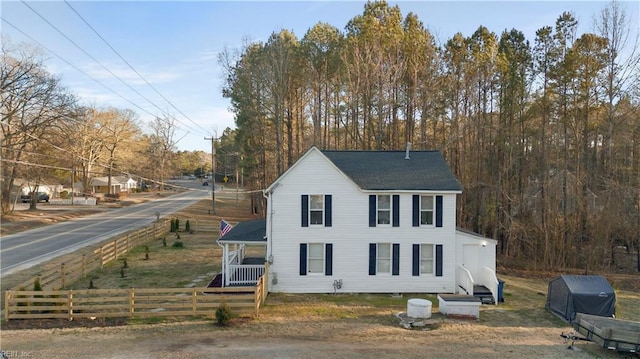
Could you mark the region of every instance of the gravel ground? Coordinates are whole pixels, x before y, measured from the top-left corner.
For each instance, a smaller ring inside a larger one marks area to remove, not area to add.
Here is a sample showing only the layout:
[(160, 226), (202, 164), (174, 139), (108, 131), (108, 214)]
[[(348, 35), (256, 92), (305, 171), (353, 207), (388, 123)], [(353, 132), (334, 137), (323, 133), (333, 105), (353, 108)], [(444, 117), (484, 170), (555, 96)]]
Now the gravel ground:
[(569, 349), (569, 344), (560, 335), (562, 328), (518, 327), (489, 327), (474, 321), (457, 321), (447, 322), (435, 330), (410, 330), (383, 324), (363, 324), (356, 320), (320, 321), (288, 321), (284, 318), (270, 318), (266, 320), (259, 319), (234, 325), (228, 328), (217, 327), (211, 322), (199, 322), (88, 328), (42, 329), (1, 331), (1, 347), (13, 357), (50, 358), (285, 358), (492, 358), (563, 358), (620, 357), (614, 353), (597, 348), (593, 343), (579, 342)]

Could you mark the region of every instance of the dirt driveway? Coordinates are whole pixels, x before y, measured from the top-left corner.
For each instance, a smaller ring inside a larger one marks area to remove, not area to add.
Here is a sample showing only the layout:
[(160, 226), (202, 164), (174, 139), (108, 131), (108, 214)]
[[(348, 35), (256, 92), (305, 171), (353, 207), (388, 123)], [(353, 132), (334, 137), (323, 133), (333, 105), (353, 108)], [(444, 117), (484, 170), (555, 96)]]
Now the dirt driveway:
[(449, 322), (434, 330), (408, 330), (392, 325), (364, 323), (358, 320), (323, 321), (274, 317), (266, 317), (247, 323), (237, 324), (230, 328), (220, 328), (209, 322), (199, 322), (96, 328), (42, 329), (35, 330), (1, 331), (2, 349), (15, 357), (46, 358), (227, 358), (452, 358), (581, 358), (598, 356), (617, 357), (614, 353), (598, 349), (591, 343), (579, 342), (571, 350), (559, 335), (562, 329), (542, 327), (490, 327), (474, 322)]

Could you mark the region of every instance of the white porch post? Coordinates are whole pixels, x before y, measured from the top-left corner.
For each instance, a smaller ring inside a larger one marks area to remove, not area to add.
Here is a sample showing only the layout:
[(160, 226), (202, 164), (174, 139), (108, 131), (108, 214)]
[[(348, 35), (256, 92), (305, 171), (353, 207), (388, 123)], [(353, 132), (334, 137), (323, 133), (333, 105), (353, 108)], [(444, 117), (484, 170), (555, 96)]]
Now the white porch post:
[(223, 280), (222, 285), (223, 288), (228, 286), (229, 284), (228, 271), (229, 262), (228, 264), (229, 258), (229, 251), (228, 244), (225, 243), (223, 249), (222, 273)]

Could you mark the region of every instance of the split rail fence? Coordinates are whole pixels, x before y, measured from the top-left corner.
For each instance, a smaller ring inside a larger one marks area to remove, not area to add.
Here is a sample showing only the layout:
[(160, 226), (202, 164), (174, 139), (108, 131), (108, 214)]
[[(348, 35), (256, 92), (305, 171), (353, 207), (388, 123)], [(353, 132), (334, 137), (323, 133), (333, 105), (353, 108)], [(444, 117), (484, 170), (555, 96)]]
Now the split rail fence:
[(5, 291), (5, 320), (26, 319), (63, 319), (123, 317), (137, 318), (146, 317), (212, 316), (221, 305), (226, 304), (234, 314), (245, 316), (258, 316), (260, 308), (266, 297), (266, 276), (262, 276), (255, 287), (202, 288), (99, 289), (77, 290), (13, 291)]
[(46, 290), (63, 289), (69, 284), (84, 276), (90, 272), (102, 267), (107, 263), (117, 259), (136, 247), (148, 243), (154, 239), (168, 234), (170, 229), (169, 225), (170, 219), (162, 219), (153, 225), (136, 230), (123, 235), (97, 248), (90, 254), (84, 254), (69, 261), (60, 264), (43, 272), (37, 276), (30, 279), (10, 289), (12, 291), (22, 291), (26, 289), (33, 289), (35, 281), (39, 278), (41, 289)]

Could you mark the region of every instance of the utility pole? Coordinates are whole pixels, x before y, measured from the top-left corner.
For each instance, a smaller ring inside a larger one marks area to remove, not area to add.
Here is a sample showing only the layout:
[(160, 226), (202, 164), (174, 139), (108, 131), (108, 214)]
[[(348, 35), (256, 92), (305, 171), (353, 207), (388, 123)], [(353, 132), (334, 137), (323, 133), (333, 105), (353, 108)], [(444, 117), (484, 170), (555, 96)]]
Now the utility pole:
[(216, 163), (215, 158), (216, 154), (215, 143), (216, 138), (214, 137), (206, 137), (203, 139), (212, 141), (211, 142), (212, 154), (211, 153), (212, 167), (212, 214), (216, 214), (215, 201), (215, 181)]

